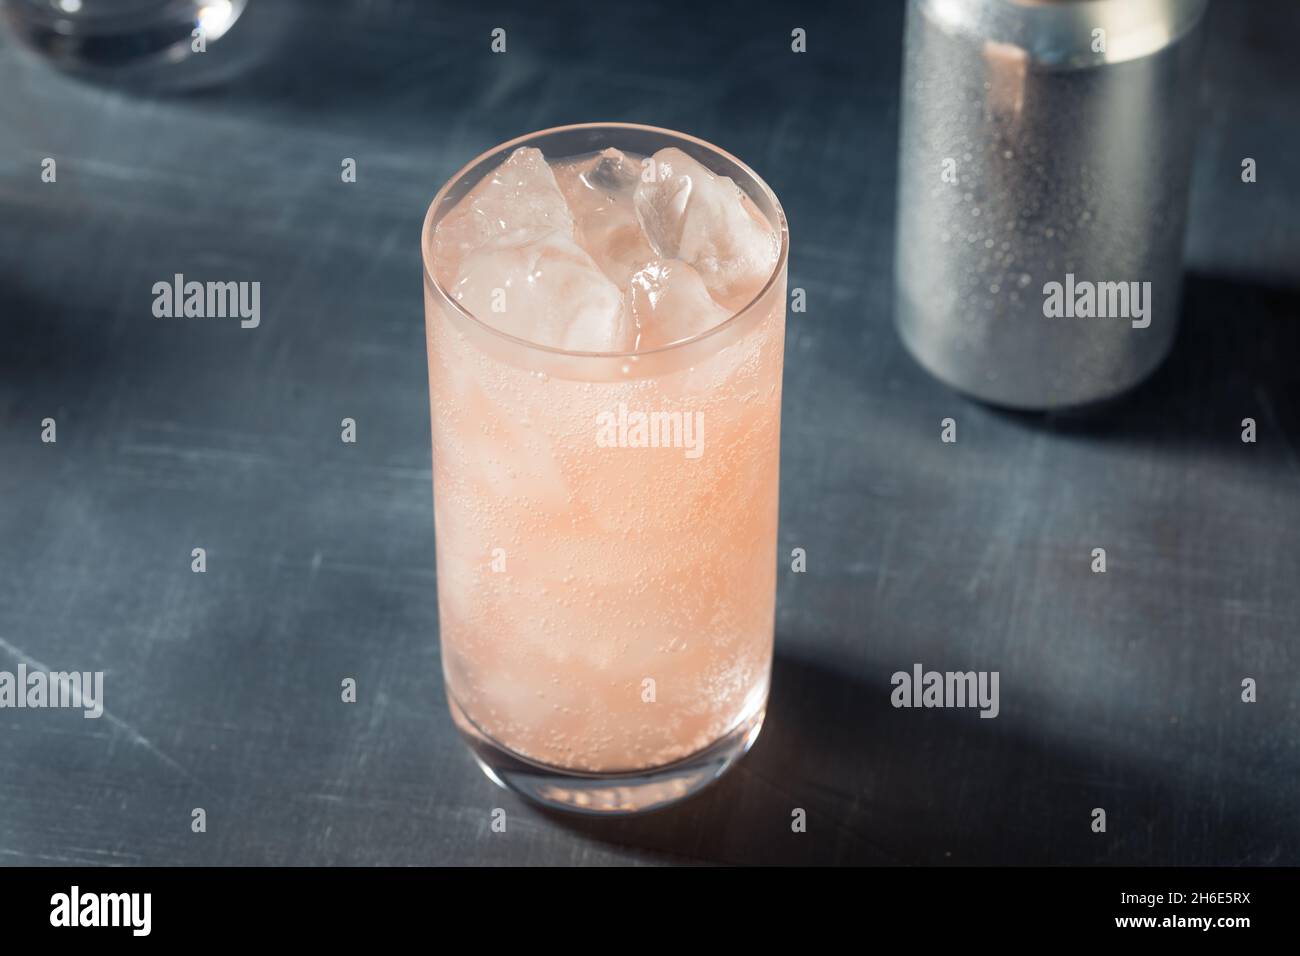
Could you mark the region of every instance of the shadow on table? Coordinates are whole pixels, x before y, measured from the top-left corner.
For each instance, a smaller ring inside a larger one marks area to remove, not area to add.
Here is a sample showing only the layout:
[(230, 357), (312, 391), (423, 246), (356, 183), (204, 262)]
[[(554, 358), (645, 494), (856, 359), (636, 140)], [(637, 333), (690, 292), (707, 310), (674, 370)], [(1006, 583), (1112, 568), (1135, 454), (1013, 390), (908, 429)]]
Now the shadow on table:
[[(592, 841), (639, 849), (648, 860), (744, 864), (1193, 864), (1268, 861), (1269, 848), (1298, 846), (1294, 822), (1270, 818), (1258, 792), (1237, 792), (1230, 808), (1218, 813), (1216, 840), (1181, 831), (1225, 799), (1202, 791), (1174, 766), (1115, 751), (1088, 752), (1023, 720), (982, 721), (968, 710), (897, 711), (887, 705), (889, 686), (870, 687), (827, 663), (777, 655), (767, 722), (753, 750), (722, 780), (685, 803), (640, 817), (600, 819), (539, 810), (555, 824)], [(1091, 811), (1101, 805), (1112, 815), (1110, 834), (1091, 833)], [(792, 832), (793, 809), (806, 810), (806, 833)]]
[(52, 409), (69, 406), (96, 369), (111, 359), (111, 332), (106, 311), (90, 313), (63, 298), (39, 295), (12, 277), (0, 276), (0, 331), (4, 344), (0, 346), (0, 386), (21, 388), (23, 397), (38, 407)]
[[(1300, 443), (1300, 327), (1300, 287), (1192, 273), (1185, 278), (1180, 328), (1171, 352), (1159, 369), (1143, 384), (1115, 400), (1079, 412), (1039, 413), (997, 410), (997, 414), (1032, 427), (1043, 427), (1081, 437), (1102, 440), (1154, 440), (1229, 448), (1239, 444), (1243, 418), (1256, 419), (1260, 457), (1293, 461)], [(1268, 432), (1281, 435), (1282, 442), (1265, 441)]]

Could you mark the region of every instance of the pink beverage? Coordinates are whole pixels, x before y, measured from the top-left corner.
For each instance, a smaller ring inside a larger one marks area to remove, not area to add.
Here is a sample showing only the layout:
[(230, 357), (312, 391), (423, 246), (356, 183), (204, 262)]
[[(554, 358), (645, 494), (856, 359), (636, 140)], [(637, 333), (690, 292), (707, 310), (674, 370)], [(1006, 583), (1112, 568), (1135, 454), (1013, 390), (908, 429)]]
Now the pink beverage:
[(618, 123), (558, 128), (506, 143), (463, 169), (434, 199), (423, 232), (440, 625), (444, 673), (452, 715), (488, 776), (544, 803), (592, 812), (636, 812), (682, 798), (720, 775), (757, 738), (767, 698), (773, 644), (781, 391), (788, 233), (779, 203), (753, 171), (717, 148), (679, 133)]

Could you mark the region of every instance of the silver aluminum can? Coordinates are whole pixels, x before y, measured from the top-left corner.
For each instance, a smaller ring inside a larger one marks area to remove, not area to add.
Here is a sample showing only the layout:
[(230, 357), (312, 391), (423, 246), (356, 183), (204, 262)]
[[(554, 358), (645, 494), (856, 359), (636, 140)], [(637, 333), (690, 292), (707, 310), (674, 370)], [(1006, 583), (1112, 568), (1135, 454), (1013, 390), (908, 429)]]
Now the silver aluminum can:
[(1142, 381), (1168, 353), (1176, 330), (1182, 272), (1183, 238), (1195, 129), (1204, 0), (908, 0), (902, 90), (896, 272), (896, 322), (906, 346), (927, 370), (956, 389), (993, 404), (1024, 410), (1089, 405), (1116, 395)]

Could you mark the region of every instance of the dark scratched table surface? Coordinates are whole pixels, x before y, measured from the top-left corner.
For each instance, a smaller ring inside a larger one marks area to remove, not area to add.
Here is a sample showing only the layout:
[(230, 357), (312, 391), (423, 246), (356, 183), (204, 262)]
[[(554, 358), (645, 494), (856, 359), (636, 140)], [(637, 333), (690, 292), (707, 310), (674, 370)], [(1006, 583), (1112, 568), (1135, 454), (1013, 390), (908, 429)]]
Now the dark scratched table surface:
[[(1299, 3), (1218, 2), (1211, 14), (1181, 336), (1160, 373), (1113, 410), (1084, 420), (1005, 414), (964, 400), (925, 376), (903, 351), (890, 325), (901, 5), (616, 5), (594, 16), (589, 5), (252, 0), (245, 20), (206, 56), (261, 46), (260, 58), (220, 86), (187, 93), (70, 80), (0, 39), (0, 666), (105, 671), (105, 716), (95, 721), (65, 710), (0, 709), (0, 864), (332, 864), (728, 862), (1300, 864), (1300, 234)], [(719, 785), (680, 807), (634, 820), (574, 820), (536, 811), (493, 786), (475, 767), (445, 711), (438, 650), (418, 226), (436, 187), (476, 153), (514, 135), (560, 123), (616, 119), (680, 128), (720, 144), (753, 165), (781, 196), (792, 228), (791, 286), (806, 289), (807, 313), (790, 315), (785, 372), (780, 549), (805, 548), (807, 573), (779, 575), (776, 664), (768, 724), (751, 754)], [(153, 318), (151, 287), (174, 275), (262, 282), (262, 324)], [(889, 675), (916, 662), (942, 670), (999, 670), (1002, 713), (891, 708)], [(1258, 183), (1240, 182), (1241, 158), (1257, 159)], [(1108, 573), (1090, 573), (1092, 548), (1107, 549)], [(357, 679), (358, 703), (340, 703), (342, 678)], [(938, 440), (943, 417), (958, 421), (957, 444)], [(793, 27), (807, 30), (808, 53), (789, 51)], [(488, 50), (495, 26), (507, 29), (507, 53)], [(340, 442), (342, 418), (358, 422), (358, 442)], [(191, 573), (192, 548), (206, 548), (207, 573)], [(57, 182), (41, 183), (43, 158), (57, 159)], [(357, 160), (357, 182), (341, 182), (342, 158)], [(1245, 417), (1257, 420), (1258, 442), (1239, 440)], [(1258, 681), (1257, 703), (1240, 701), (1245, 677)], [(42, 419), (56, 419), (57, 443), (41, 442)], [(807, 832), (791, 832), (792, 809), (807, 811)], [(1090, 830), (1096, 807), (1107, 810), (1106, 833)], [(495, 807), (507, 809), (506, 832), (491, 829)], [(193, 809), (206, 810), (206, 832), (192, 832)]]

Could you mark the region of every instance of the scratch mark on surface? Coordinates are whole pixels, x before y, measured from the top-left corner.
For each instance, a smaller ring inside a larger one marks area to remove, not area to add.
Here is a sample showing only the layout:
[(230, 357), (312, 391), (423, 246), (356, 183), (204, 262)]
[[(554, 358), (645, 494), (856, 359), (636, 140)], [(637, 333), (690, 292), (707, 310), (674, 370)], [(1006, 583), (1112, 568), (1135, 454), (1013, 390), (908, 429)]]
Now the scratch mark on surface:
[(890, 560), (899, 523), (899, 517), (894, 513), (888, 522), (882, 544), (881, 553), (878, 563), (874, 594), (876, 600), (880, 600), (889, 572)]
[(1014, 483), (1008, 488), (1004, 499), (1011, 512), (997, 523), (996, 531), (991, 534), (963, 591), (972, 598), (976, 595), (981, 584), (992, 570), (1008, 562), (1016, 552), (1030, 511), (1034, 506), (1035, 497), (1026, 491), (1042, 465), (1043, 436), (1039, 434), (1032, 439), (1026, 458), (1026, 465), (1018, 470)]
[[(191, 782), (198, 782), (192, 774), (172, 758), (162, 751), (134, 727), (122, 719), (117, 717), (104, 706), (102, 714), (111, 724), (121, 730), (130, 738), (132, 743), (142, 747)], [(0, 650), (4, 650), (29, 668), (50, 673), (52, 668), (27, 654), (21, 649), (0, 637)]]

